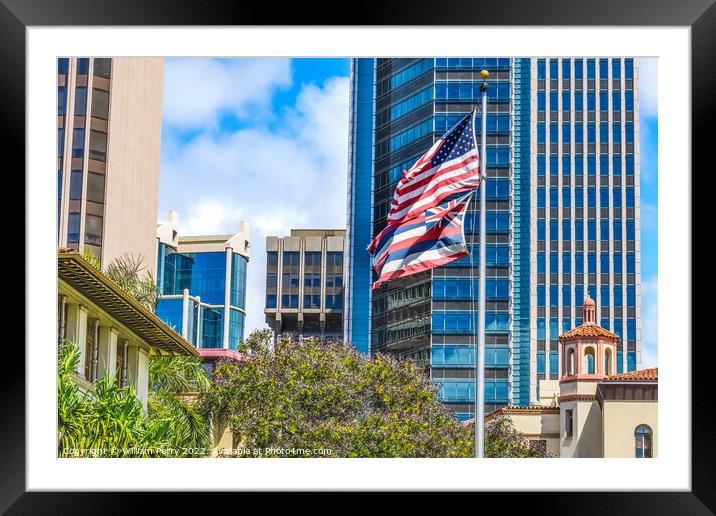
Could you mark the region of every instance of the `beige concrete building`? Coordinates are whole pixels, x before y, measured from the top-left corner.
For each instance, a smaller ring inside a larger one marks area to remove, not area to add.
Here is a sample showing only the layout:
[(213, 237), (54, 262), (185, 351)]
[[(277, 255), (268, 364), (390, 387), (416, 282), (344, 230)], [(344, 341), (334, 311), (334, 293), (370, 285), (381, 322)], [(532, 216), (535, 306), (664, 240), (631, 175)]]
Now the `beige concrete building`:
[(58, 137), (57, 167), (58, 175), (58, 243), (60, 247), (77, 249), (81, 252), (88, 248), (104, 267), (116, 256), (127, 253), (143, 257), (148, 271), (154, 272), (156, 263), (156, 218), (158, 198), (164, 62), (162, 58), (60, 58), (58, 62), (58, 111), (57, 115)]
[(266, 240), (267, 262), (265, 319), (276, 334), (288, 332), (298, 337), (316, 336), (330, 338), (343, 338), (343, 261), (345, 238), (345, 230), (303, 229), (292, 229), (289, 237), (268, 236)]
[(58, 255), (58, 342), (70, 341), (79, 344), (80, 358), (75, 380), (84, 392), (98, 379), (105, 376), (114, 377), (121, 386), (132, 386), (146, 411), (149, 386), (149, 358), (158, 355), (198, 355), (197, 351), (183, 338), (86, 260), (74, 250), (61, 250)]
[(540, 380), (538, 387), (538, 405), (527, 407), (504, 407), (487, 416), (488, 420), (502, 415), (510, 418), (517, 430), (530, 440), (536, 441), (554, 456), (574, 458), (593, 457), (651, 458), (657, 456), (658, 410), (658, 372), (656, 368), (616, 374), (616, 353), (619, 341), (618, 336), (596, 324), (596, 303), (588, 296), (583, 307), (583, 324), (559, 336), (561, 380)]

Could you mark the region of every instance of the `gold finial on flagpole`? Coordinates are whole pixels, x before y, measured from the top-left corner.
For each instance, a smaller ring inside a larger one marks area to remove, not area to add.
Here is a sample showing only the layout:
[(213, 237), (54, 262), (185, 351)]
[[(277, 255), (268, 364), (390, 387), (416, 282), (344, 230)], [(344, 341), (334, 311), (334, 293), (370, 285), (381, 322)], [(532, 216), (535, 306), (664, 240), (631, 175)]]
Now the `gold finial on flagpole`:
[(489, 76), (489, 71), (482, 69), (484, 70), (481, 70), (480, 74), (483, 79), (487, 79)]

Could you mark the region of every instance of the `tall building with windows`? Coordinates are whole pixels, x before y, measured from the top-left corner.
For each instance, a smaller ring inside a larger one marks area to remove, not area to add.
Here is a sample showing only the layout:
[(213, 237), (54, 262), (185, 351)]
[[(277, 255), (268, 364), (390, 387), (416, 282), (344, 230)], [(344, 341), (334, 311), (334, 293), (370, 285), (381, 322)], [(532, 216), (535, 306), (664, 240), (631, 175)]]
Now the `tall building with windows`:
[(127, 252), (137, 256), (141, 255), (148, 270), (153, 272), (156, 261), (156, 217), (158, 198), (164, 61), (160, 58), (59, 58), (57, 72), (58, 110), (57, 114), (58, 246), (83, 251), (87, 248), (104, 266), (117, 256)]
[[(472, 255), (437, 269), (392, 281), (378, 289), (358, 292), (356, 285), (367, 283), (360, 260), (368, 260), (366, 243), (384, 227), (393, 191), (403, 172), (445, 132), (472, 109), (480, 109), (480, 69), (490, 71), (487, 110), (487, 174), (486, 411), (506, 405), (528, 405), (538, 399), (538, 379), (558, 379), (560, 364), (557, 336), (565, 329), (581, 324), (579, 306), (587, 291), (598, 301), (599, 323), (619, 335), (617, 372), (636, 370), (640, 363), (638, 71), (634, 58), (543, 59), (529, 58), (432, 58), (428, 59), (353, 59), (351, 71), (352, 110), (349, 185), (347, 284), (352, 285), (347, 294), (345, 320), (351, 324), (353, 341), (369, 337), (371, 350), (411, 357), (424, 365), (440, 388), (440, 396), (463, 420), (474, 413), (474, 380), (476, 308), (470, 294), (477, 291), (479, 197), (474, 197), (465, 219), (465, 235)], [(477, 137), (481, 127), (478, 113)]]
[(241, 220), (239, 231), (235, 235), (179, 236), (178, 227), (178, 215), (172, 211), (168, 211), (167, 221), (157, 226), (155, 245), (158, 239), (157, 286), (160, 291), (156, 314), (199, 350), (202, 356), (212, 358), (215, 354), (213, 350), (236, 350), (243, 339), (246, 303), (246, 285), (249, 256), (249, 224)]
[(266, 320), (275, 334), (290, 333), (299, 338), (306, 337), (343, 338), (344, 260), (345, 230), (303, 229), (292, 229), (289, 237), (268, 236), (266, 240), (267, 259), (266, 278)]

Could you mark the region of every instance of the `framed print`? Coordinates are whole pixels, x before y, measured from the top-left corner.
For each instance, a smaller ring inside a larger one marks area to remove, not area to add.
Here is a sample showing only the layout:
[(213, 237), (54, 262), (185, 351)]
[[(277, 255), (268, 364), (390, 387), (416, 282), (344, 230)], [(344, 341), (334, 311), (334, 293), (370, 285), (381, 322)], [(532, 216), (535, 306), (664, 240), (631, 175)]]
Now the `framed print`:
[[(480, 5), (463, 1), (428, 9), (393, 2), (370, 17), (360, 12), (341, 20), (306, 20), (305, 7), (272, 11), (217, 2), (208, 7), (188, 2), (136, 5), (2, 1), (3, 107), (9, 149), (25, 149), (27, 224), (25, 368), (15, 356), (3, 390), (3, 485), (0, 506), (10, 514), (81, 511), (90, 507), (125, 513), (137, 504), (140, 491), (163, 491), (165, 501), (184, 491), (530, 491), (518, 496), (552, 512), (711, 513), (716, 504), (710, 488), (713, 466), (703, 346), (691, 345), (691, 170), (708, 147), (716, 8), (709, 2), (560, 3), (541, 6), (517, 1)], [(50, 160), (56, 161), (56, 182), (46, 180)]]

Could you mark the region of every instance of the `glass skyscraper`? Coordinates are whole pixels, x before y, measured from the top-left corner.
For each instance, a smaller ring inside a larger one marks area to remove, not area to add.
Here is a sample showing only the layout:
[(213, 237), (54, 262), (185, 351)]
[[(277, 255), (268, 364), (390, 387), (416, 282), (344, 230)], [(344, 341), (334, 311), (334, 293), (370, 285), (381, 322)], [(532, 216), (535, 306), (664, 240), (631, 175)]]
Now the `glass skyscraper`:
[(223, 349), (236, 350), (244, 337), (247, 268), (249, 257), (248, 225), (242, 221), (240, 231), (235, 235), (201, 236), (179, 237), (176, 229), (177, 215), (170, 211), (168, 222), (159, 225), (157, 231), (158, 241), (157, 286), (160, 294), (156, 314), (198, 349)]
[(465, 220), (465, 233), (472, 255), (432, 271), (400, 278), (372, 292), (362, 262), (368, 263), (367, 243), (384, 227), (393, 191), (403, 172), (461, 117), (480, 105), (480, 69), (490, 70), (487, 115), (487, 155), (486, 402), (487, 411), (506, 405), (527, 405), (537, 400), (540, 382), (559, 378), (557, 335), (581, 323), (579, 309), (587, 291), (597, 300), (599, 323), (620, 335), (619, 372), (636, 369), (640, 360), (639, 307), (639, 184), (637, 76), (634, 59), (432, 58), (428, 59), (354, 59), (352, 65), (352, 105), (349, 186), (347, 284), (346, 321), (351, 321), (353, 342), (370, 339), (371, 352), (385, 352), (413, 358), (428, 369), (444, 400), (461, 419), (473, 416), (476, 307), (470, 292), (476, 292), (479, 197), (474, 197)]

